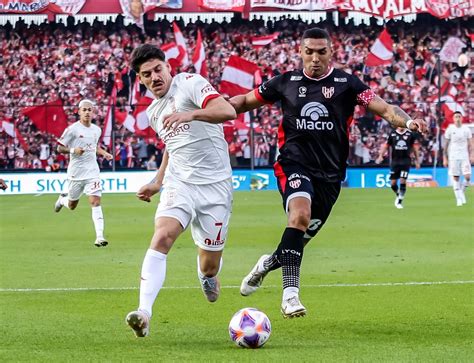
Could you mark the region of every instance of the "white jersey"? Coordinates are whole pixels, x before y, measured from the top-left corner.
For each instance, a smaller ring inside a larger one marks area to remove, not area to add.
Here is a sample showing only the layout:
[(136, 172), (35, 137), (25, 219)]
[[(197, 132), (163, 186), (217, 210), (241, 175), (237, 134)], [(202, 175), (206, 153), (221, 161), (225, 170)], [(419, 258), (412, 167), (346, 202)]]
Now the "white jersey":
[(228, 145), (224, 137), (222, 124), (215, 124), (194, 120), (190, 122), (181, 124), (174, 130), (163, 130), (163, 117), (176, 112), (186, 112), (205, 108), (206, 102), (221, 95), (210, 85), (208, 81), (198, 74), (181, 73), (173, 78), (168, 93), (162, 97), (154, 100), (147, 109), (147, 114), (152, 127), (163, 141), (169, 154), (169, 161), (165, 176), (171, 175), (179, 180), (193, 184), (208, 184), (218, 182), (230, 178), (232, 174), (228, 151)]
[(461, 125), (461, 127), (457, 127), (454, 125), (449, 125), (445, 133), (445, 138), (450, 141), (449, 145), (448, 154), (449, 160), (469, 160), (468, 145), (472, 136), (470, 129), (466, 125)]
[(101, 134), (101, 129), (97, 126), (92, 124), (88, 127), (85, 126), (79, 121), (66, 128), (60, 139), (58, 140), (60, 144), (69, 148), (75, 148), (80, 147), (84, 149), (83, 155), (73, 154), (70, 155), (70, 160), (67, 171), (67, 176), (69, 180), (81, 180), (99, 178), (100, 171), (98, 166), (96, 153), (97, 151), (97, 147)]

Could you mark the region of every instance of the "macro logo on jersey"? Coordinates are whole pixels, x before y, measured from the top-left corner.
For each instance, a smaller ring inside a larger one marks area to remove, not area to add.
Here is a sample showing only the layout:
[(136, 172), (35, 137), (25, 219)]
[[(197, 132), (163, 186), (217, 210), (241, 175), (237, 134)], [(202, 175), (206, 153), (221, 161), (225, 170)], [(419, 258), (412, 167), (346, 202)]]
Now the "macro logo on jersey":
[(324, 121), (320, 119), (329, 117), (329, 113), (327, 108), (322, 104), (318, 102), (310, 102), (305, 105), (301, 110), (301, 118), (296, 118), (296, 123), (297, 129), (312, 130), (316, 130), (320, 131), (325, 130), (332, 130), (334, 127), (334, 123), (331, 121)]
[(408, 150), (408, 146), (407, 142), (403, 140), (399, 140), (399, 142), (398, 140), (395, 146), (395, 150)]
[(162, 139), (165, 144), (172, 138), (190, 129), (190, 127), (189, 123), (185, 123), (180, 125), (176, 128), (177, 129), (172, 130), (165, 135)]
[(334, 87), (322, 87), (322, 92), (325, 98), (331, 98), (334, 93)]

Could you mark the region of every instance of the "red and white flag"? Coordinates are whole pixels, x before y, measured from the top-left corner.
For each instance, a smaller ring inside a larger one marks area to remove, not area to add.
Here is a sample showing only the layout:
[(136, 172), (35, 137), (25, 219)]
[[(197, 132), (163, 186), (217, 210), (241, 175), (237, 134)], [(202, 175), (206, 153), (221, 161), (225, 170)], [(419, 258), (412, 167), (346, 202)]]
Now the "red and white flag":
[(115, 87), (114, 87), (112, 91), (112, 93), (109, 99), (108, 109), (107, 110), (106, 114), (104, 127), (101, 140), (103, 144), (107, 146), (110, 151), (112, 141), (113, 123), (113, 116), (112, 112), (114, 103), (115, 105), (117, 91)]
[(198, 29), (197, 39), (196, 41), (195, 50), (192, 59), (196, 72), (197, 73), (207, 78), (208, 72), (207, 73), (206, 56), (204, 47), (204, 43), (203, 43), (200, 29)]
[(375, 66), (391, 64), (393, 57), (393, 41), (390, 35), (386, 29), (384, 29), (372, 46), (366, 60), (365, 64), (368, 66)]
[(117, 111), (115, 112), (116, 122), (124, 127), (130, 131), (134, 133), (135, 131), (135, 123), (136, 121), (133, 115), (128, 112), (128, 110), (124, 111), (125, 112)]
[(147, 115), (146, 111), (149, 105), (152, 103), (153, 99), (146, 96), (141, 96), (137, 101), (133, 115), (135, 119), (135, 134), (139, 136), (146, 137), (151, 137), (155, 136), (155, 132), (150, 126), (150, 122)]
[(189, 59), (187, 51), (187, 47), (185, 39), (179, 27), (176, 23), (177, 22), (173, 22), (173, 28), (175, 40), (178, 47), (182, 49), (179, 50), (184, 53), (181, 64), (185, 66), (189, 65)]
[(220, 87), (220, 91), (222, 94), (226, 94), (232, 97), (233, 96), (247, 93), (254, 88), (255, 73), (259, 68), (256, 64), (238, 56), (230, 56), (228, 62), (223, 71)]
[(9, 122), (5, 121), (1, 121), (3, 122), (0, 122), (0, 131), (4, 131), (7, 134), (12, 138), (17, 140), (24, 150), (28, 152), (29, 148), (28, 144), (22, 135), (19, 131), (17, 127), (15, 127), (14, 123)]
[(457, 37), (449, 37), (444, 44), (439, 54), (440, 60), (448, 62), (457, 63), (459, 55), (461, 54), (462, 50), (466, 45), (462, 40)]
[(271, 44), (274, 40), (278, 38), (279, 34), (279, 32), (275, 32), (275, 33), (269, 35), (263, 36), (259, 36), (251, 37), (251, 42), (253, 47), (257, 49), (259, 49), (267, 45)]
[(63, 108), (63, 104), (61, 99), (57, 99), (57, 100), (46, 103), (42, 105), (22, 108), (21, 113), (31, 119), (31, 120), (38, 130), (50, 133), (58, 137), (60, 137), (68, 125), (67, 120), (67, 116)]
[(169, 62), (173, 70), (174, 71), (183, 64), (183, 60), (185, 56), (185, 50), (181, 47), (179, 47), (176, 43), (172, 42), (161, 45), (161, 49), (165, 54), (165, 58), (167, 62)]

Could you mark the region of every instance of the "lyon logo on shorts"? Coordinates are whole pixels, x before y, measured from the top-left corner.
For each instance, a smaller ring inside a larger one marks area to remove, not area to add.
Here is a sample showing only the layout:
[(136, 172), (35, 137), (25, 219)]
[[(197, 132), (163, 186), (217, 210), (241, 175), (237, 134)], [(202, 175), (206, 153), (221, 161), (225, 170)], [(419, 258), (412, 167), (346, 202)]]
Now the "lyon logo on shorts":
[(301, 179), (297, 179), (289, 181), (289, 186), (294, 189), (298, 188), (299, 186), (300, 188), (301, 183)]

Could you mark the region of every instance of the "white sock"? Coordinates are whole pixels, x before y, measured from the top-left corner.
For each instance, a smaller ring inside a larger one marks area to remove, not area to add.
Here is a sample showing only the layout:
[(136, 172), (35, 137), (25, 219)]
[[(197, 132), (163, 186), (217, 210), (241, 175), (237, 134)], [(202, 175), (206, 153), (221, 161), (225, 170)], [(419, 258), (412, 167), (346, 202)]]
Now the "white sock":
[(69, 200), (68, 196), (65, 196), (60, 199), (60, 204), (65, 207), (69, 209)]
[(96, 233), (96, 237), (99, 239), (103, 239), (104, 225), (104, 221), (103, 214), (101, 206), (95, 206), (97, 207), (92, 207), (92, 217), (94, 224)]
[(295, 296), (298, 296), (299, 294), (299, 288), (295, 287), (288, 287), (283, 290), (283, 301)]
[(142, 266), (141, 274), (140, 291), (139, 310), (144, 310), (151, 318), (152, 314), (152, 308), (156, 298), (164, 282), (166, 274), (166, 265), (167, 255), (151, 249), (148, 249), (145, 256)]
[(470, 185), (470, 181), (468, 181), (464, 180), (462, 186), (462, 190), (464, 194), (466, 190), (469, 186)]

